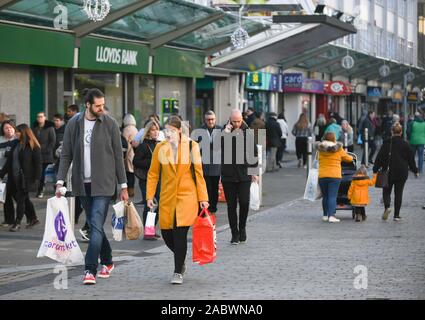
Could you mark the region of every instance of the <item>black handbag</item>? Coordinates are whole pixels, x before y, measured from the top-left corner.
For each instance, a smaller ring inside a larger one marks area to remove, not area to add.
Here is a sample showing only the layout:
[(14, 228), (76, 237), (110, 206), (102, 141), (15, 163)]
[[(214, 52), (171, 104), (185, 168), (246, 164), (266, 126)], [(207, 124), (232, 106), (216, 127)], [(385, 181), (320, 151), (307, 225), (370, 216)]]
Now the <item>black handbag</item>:
[(390, 146), (390, 150), (388, 160), (388, 165), (386, 169), (381, 169), (378, 171), (375, 186), (377, 188), (388, 188), (389, 186), (389, 168), (391, 160), (392, 148), (392, 137), (391, 139)]

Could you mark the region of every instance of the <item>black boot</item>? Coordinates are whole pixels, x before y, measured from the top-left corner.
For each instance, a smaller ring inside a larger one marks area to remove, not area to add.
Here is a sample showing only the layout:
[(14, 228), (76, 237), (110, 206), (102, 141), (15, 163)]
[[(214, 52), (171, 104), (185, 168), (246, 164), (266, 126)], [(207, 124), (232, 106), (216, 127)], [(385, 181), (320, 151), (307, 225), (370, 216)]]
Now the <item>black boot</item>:
[(245, 243), (247, 240), (246, 229), (240, 229), (239, 239), (240, 243)]
[(231, 244), (234, 245), (235, 245), (239, 244), (239, 232), (237, 231), (232, 231), (232, 235)]

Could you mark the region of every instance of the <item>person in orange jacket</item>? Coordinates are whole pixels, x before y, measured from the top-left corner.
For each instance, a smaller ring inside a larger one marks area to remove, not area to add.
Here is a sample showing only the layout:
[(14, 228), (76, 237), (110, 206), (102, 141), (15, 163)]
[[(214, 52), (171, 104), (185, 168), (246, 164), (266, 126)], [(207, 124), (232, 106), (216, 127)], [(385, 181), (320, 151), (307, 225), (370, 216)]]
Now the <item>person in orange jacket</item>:
[(350, 187), (348, 191), (348, 198), (354, 208), (355, 218), (356, 222), (364, 221), (366, 220), (366, 216), (365, 207), (369, 204), (369, 200), (368, 187), (375, 185), (376, 181), (376, 173), (371, 180), (367, 174), (366, 166), (362, 165), (356, 172), (353, 177)]

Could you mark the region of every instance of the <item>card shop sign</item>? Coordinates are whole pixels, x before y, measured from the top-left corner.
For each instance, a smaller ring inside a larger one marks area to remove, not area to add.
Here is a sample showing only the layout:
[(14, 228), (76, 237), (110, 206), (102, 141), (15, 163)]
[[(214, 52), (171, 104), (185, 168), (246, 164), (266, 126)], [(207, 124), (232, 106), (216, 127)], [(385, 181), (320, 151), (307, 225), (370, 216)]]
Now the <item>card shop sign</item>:
[(326, 94), (337, 95), (349, 95), (353, 92), (352, 91), (349, 85), (341, 81), (332, 81), (334, 82), (329, 82), (325, 83), (325, 92)]

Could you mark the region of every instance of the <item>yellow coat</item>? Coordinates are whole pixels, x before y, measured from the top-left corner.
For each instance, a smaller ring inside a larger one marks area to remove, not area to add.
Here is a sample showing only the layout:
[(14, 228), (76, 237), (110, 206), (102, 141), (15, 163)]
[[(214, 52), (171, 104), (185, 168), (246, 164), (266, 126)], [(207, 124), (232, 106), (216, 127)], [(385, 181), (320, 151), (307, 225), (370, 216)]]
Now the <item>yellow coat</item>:
[(364, 206), (369, 204), (369, 200), (368, 189), (369, 186), (374, 186), (376, 182), (376, 176), (375, 174), (371, 180), (366, 176), (354, 176), (349, 188), (347, 196), (351, 204), (355, 206)]
[(196, 142), (192, 141), (192, 151), (196, 180), (196, 186), (192, 176), (191, 165), (191, 160), (189, 148), (189, 140), (183, 137), (178, 148), (178, 156), (177, 165), (175, 162), (172, 148), (170, 143), (167, 140), (157, 144), (153, 153), (151, 165), (148, 173), (146, 198), (150, 200), (154, 198), (155, 192), (161, 174), (161, 185), (159, 209), (159, 220), (161, 229), (172, 229), (174, 225), (174, 216), (177, 220), (176, 227), (191, 226), (194, 224), (198, 214), (199, 202), (204, 201), (208, 201), (208, 195), (205, 181), (203, 175), (203, 171), (199, 146)]
[(347, 154), (347, 153), (343, 148), (342, 144), (338, 142), (337, 144), (327, 141), (315, 143), (318, 150), (319, 168), (319, 178), (342, 178), (341, 170), (342, 172), (341, 163), (342, 161), (347, 162), (353, 161), (353, 157)]

